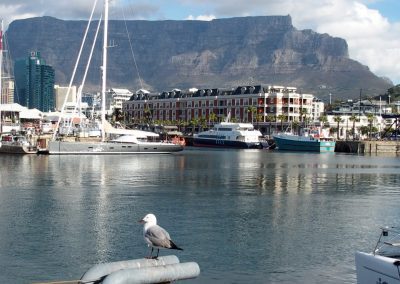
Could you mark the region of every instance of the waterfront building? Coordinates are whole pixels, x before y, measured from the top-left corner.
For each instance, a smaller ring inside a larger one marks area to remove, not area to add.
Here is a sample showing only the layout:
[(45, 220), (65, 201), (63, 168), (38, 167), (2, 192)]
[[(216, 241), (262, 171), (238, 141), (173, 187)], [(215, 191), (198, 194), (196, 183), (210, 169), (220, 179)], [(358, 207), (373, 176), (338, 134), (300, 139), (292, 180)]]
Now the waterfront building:
[[(56, 85), (54, 86), (55, 102), (55, 110), (57, 111), (61, 111), (63, 106), (64, 102), (69, 103), (73, 103), (74, 105), (77, 101), (77, 93), (76, 86), (71, 86), (69, 93), (68, 92), (68, 87), (66, 86), (62, 86)], [(67, 93), (68, 97), (66, 101)]]
[(3, 77), (2, 80), (2, 89), (0, 93), (1, 93), (1, 100), (0, 104), (12, 104), (14, 101), (14, 80), (11, 78)]
[(321, 112), (313, 109), (317, 106), (323, 109), (323, 103), (319, 101), (316, 103), (314, 95), (298, 93), (296, 88), (292, 87), (255, 85), (253, 86), (241, 86), (231, 89), (198, 89), (194, 88), (184, 91), (177, 89), (160, 93), (152, 93), (145, 90), (139, 90), (127, 101), (123, 103), (122, 109), (128, 121), (128, 122), (148, 120), (173, 121), (184, 121), (188, 122), (197, 119), (202, 119), (210, 123), (223, 120), (228, 116), (234, 121), (256, 123), (261, 125), (271, 121), (283, 120), (288, 123), (298, 121), (303, 121), (307, 118), (315, 120)]
[(28, 58), (16, 60), (14, 70), (17, 95), (17, 102), (29, 108), (35, 108), (46, 112), (54, 109), (55, 106), (54, 93), (55, 71), (52, 67), (46, 64), (44, 59), (40, 57), (40, 52), (36, 51), (33, 51)]
[(123, 106), (123, 103), (127, 101), (132, 97), (133, 93), (127, 89), (123, 89), (113, 88), (109, 90), (108, 91), (106, 95), (106, 109), (108, 109), (108, 114), (114, 113), (112, 112), (117, 109), (122, 110)]

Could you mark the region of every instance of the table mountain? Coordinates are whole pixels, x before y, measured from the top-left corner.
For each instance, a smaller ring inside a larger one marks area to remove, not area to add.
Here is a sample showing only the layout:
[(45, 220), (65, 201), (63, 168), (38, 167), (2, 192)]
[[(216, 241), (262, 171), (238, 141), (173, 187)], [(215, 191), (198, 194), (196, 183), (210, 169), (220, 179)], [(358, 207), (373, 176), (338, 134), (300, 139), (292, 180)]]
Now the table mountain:
[[(393, 84), (375, 75), (365, 66), (349, 58), (346, 40), (308, 30), (299, 30), (292, 26), (291, 16), (262, 16), (219, 19), (211, 21), (119, 21), (113, 20), (109, 22), (109, 42), (108, 87), (122, 87), (136, 90), (142, 87), (155, 91), (170, 90), (174, 88), (186, 89), (192, 87), (231, 88), (239, 85), (260, 84), (284, 85), (298, 87), (300, 91), (315, 94), (326, 100), (331, 92), (334, 98), (355, 98), (359, 96), (359, 89), (372, 90), (376, 93), (383, 93)], [(11, 54), (14, 59), (26, 57), (33, 50), (39, 51), (48, 64), (56, 69), (56, 83), (63, 85), (68, 85), (87, 23), (86, 21), (65, 21), (50, 17), (40, 17), (13, 21), (6, 32)], [(86, 85), (89, 90), (98, 90), (100, 85), (100, 73), (102, 36), (99, 36)], [(93, 22), (88, 42), (92, 41), (97, 22)], [(81, 78), (86, 64), (82, 64), (77, 71)], [(84, 49), (82, 57), (87, 60), (90, 47)], [(141, 86), (139, 78), (138, 73), (143, 81)]]

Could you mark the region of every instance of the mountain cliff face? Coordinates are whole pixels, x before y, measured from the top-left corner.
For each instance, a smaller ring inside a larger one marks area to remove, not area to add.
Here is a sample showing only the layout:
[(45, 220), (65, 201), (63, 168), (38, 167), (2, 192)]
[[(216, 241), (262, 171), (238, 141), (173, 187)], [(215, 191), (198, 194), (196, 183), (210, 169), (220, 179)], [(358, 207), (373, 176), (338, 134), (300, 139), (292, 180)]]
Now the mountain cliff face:
[[(368, 68), (349, 58), (347, 44), (345, 40), (307, 30), (298, 30), (293, 27), (290, 16), (265, 16), (222, 19), (209, 21), (109, 21), (109, 39), (112, 47), (108, 48), (108, 87), (129, 88), (133, 91), (143, 87), (154, 91), (170, 90), (174, 88), (207, 87), (217, 88), (224, 87), (230, 88), (245, 84), (271, 84), (297, 87), (304, 92), (309, 92), (327, 98), (331, 92), (337, 98), (358, 97), (359, 89), (370, 89), (383, 93), (391, 86), (388, 82), (374, 75)], [(15, 21), (10, 24), (7, 35), (12, 58), (24, 58), (33, 50), (39, 51), (48, 64), (56, 69), (56, 83), (64, 85), (68, 85), (86, 27), (86, 21), (64, 21), (49, 17), (42, 17)], [(86, 84), (91, 91), (99, 89), (101, 78), (100, 74), (102, 37), (100, 36), (96, 46)], [(77, 78), (81, 78), (85, 68), (85, 63), (78, 68)], [(96, 22), (92, 26), (88, 42), (92, 43)], [(90, 45), (84, 49), (82, 58), (87, 61)], [(132, 49), (136, 60), (137, 70), (132, 55)], [(127, 32), (129, 30), (130, 45)]]

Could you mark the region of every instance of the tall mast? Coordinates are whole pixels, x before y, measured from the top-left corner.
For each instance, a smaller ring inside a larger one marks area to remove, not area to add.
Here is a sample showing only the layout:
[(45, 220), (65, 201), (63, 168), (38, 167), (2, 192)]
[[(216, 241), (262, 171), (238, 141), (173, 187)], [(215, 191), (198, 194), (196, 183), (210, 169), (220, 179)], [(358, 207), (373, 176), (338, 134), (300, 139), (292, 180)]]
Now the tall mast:
[[(2, 75), (3, 63), (3, 20), (0, 20), (0, 106), (2, 103), (2, 99), (3, 93), (2, 95), (3, 88), (2, 79), (3, 73)], [(2, 133), (2, 123), (1, 112), (1, 108), (0, 110), (0, 133)]]
[(102, 76), (102, 110), (101, 114), (102, 130), (102, 139), (104, 142), (105, 138), (105, 116), (106, 94), (107, 62), (107, 53), (108, 31), (108, 8), (109, 0), (104, 0), (104, 29), (103, 34), (104, 32), (103, 39), (103, 55)]

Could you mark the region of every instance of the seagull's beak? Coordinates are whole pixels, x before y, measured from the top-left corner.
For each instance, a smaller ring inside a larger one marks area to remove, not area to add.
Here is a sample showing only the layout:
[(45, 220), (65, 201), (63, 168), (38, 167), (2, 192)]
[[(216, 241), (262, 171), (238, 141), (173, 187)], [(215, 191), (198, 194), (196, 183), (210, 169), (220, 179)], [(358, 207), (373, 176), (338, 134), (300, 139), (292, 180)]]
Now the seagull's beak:
[(141, 219), (137, 221), (139, 222), (137, 223), (141, 223), (142, 224), (146, 222), (142, 219)]

